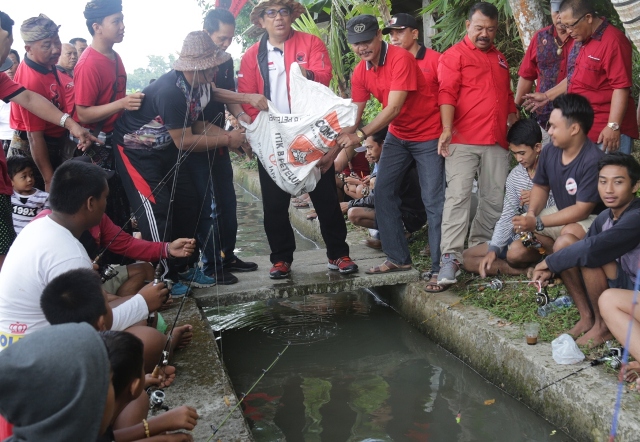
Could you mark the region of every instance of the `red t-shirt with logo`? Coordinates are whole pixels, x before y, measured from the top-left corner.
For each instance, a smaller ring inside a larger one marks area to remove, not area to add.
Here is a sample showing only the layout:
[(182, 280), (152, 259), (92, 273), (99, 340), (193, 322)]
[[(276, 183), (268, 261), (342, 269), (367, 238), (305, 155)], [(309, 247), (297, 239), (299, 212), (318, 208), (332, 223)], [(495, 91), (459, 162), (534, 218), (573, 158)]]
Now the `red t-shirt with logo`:
[(455, 113), (452, 131), (452, 143), (479, 145), (491, 145), (498, 144), (507, 150), (508, 146), (506, 137), (508, 114), (517, 112), (510, 84), (509, 68), (504, 55), (493, 46), (486, 52), (476, 48), (466, 35), (463, 40), (451, 47), (440, 56), (438, 68), (438, 77), (440, 84), (438, 100), (440, 105), (451, 105), (455, 107)]
[(65, 109), (62, 111), (72, 115), (75, 108), (74, 85), (74, 80), (75, 79), (59, 69), (57, 73), (64, 90), (65, 100)]
[[(74, 70), (75, 105), (89, 107), (111, 103), (115, 84), (116, 92), (115, 101), (126, 97), (126, 83), (127, 77), (125, 68), (120, 57), (116, 53), (116, 59), (112, 60), (89, 46), (83, 53)], [(106, 119), (101, 131), (107, 133), (113, 131), (114, 126), (121, 113), (120, 111)], [(94, 129), (96, 123), (84, 125), (90, 129)], [(74, 116), (77, 121), (77, 109)], [(117, 79), (116, 76), (116, 64), (117, 66)]]
[[(25, 60), (22, 61), (17, 69), (13, 80), (27, 89), (43, 96), (59, 109), (64, 112), (65, 106), (65, 99), (64, 88), (57, 74), (55, 67), (51, 70), (44, 67), (32, 61), (25, 56)], [(15, 103), (11, 103), (11, 110), (10, 125), (13, 129), (30, 132), (34, 132), (43, 131), (46, 136), (57, 138), (65, 135), (66, 129), (56, 124), (51, 123), (38, 117)]]
[(437, 96), (430, 93), (432, 89), (427, 82), (418, 65), (414, 56), (406, 50), (383, 42), (381, 49), (379, 63), (377, 68), (365, 61), (361, 61), (355, 68), (352, 78), (352, 98), (354, 102), (367, 102), (371, 94), (386, 107), (388, 103), (388, 96), (391, 91), (407, 91), (408, 95), (400, 112), (389, 125), (389, 132), (401, 140), (412, 141), (426, 141), (438, 138), (442, 131)]

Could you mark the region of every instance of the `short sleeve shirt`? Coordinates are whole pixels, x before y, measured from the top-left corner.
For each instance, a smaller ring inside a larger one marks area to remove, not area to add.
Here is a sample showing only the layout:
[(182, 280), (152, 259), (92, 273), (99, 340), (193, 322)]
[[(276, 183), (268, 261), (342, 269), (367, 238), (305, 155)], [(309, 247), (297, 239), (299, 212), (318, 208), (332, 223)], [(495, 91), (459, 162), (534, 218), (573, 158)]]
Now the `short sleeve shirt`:
[(65, 107), (62, 111), (69, 114), (73, 114), (75, 108), (74, 79), (65, 72), (64, 72), (59, 69), (58, 70), (57, 74), (63, 88), (65, 97)]
[(439, 110), (437, 103), (437, 97), (429, 94), (430, 88), (413, 55), (404, 49), (389, 45), (383, 41), (381, 49), (379, 64), (377, 68), (368, 62), (362, 61), (356, 66), (352, 78), (352, 98), (354, 102), (367, 102), (371, 94), (386, 107), (388, 103), (388, 96), (391, 91), (407, 91), (408, 95), (399, 115), (389, 124), (389, 132), (401, 140), (414, 141), (428, 141), (439, 137), (441, 133)]
[[(20, 63), (13, 80), (28, 89), (43, 96), (61, 111), (65, 111), (65, 99), (64, 88), (58, 76), (55, 67), (52, 70), (30, 60), (26, 55), (24, 60)], [(10, 123), (11, 127), (17, 130), (32, 132), (36, 132), (43, 131), (46, 136), (57, 138), (65, 135), (66, 129), (38, 117), (17, 104), (12, 102)]]
[[(89, 46), (81, 56), (74, 70), (75, 100), (76, 105), (88, 107), (103, 105), (110, 103), (113, 96), (114, 84), (116, 88), (115, 101), (125, 97), (127, 76), (121, 59), (116, 53), (116, 59), (112, 60)], [(102, 128), (103, 132), (110, 133), (121, 113), (117, 113), (107, 118)], [(90, 129), (95, 128), (96, 123), (85, 125)], [(117, 66), (117, 78), (116, 75), (116, 64)]]
[[(218, 89), (223, 89), (233, 91), (235, 91), (234, 68), (233, 59), (229, 59), (218, 67), (214, 83)], [(214, 119), (212, 123), (224, 129), (225, 123), (225, 107), (223, 103), (219, 102), (213, 102), (214, 110)]]
[(587, 139), (578, 155), (567, 165), (562, 164), (562, 150), (552, 144), (548, 144), (542, 149), (533, 183), (550, 187), (559, 211), (576, 204), (577, 201), (589, 203), (600, 203), (594, 210), (594, 214), (602, 210), (598, 189), (598, 162), (605, 154), (597, 148), (591, 140)]

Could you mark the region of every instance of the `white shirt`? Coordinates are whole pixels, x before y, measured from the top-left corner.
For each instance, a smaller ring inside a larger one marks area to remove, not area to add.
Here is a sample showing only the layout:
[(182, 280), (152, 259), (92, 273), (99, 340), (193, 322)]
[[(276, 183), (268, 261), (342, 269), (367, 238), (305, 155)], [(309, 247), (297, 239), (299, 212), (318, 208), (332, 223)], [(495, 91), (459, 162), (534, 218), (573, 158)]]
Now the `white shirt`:
[(14, 131), (10, 127), (10, 114), (11, 104), (0, 100), (0, 140), (11, 140), (13, 136)]
[(284, 60), (284, 54), (280, 49), (275, 47), (267, 40), (268, 58), (269, 81), (270, 91), (270, 99), (280, 113), (291, 113), (290, 108), (287, 84), (286, 70)]

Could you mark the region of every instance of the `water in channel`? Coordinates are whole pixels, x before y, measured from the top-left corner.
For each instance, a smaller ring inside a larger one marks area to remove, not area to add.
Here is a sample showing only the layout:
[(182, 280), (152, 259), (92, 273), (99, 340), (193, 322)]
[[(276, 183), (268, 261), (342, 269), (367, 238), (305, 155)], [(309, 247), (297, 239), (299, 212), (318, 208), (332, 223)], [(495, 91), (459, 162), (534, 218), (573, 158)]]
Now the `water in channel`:
[[(482, 378), (457, 359), (424, 336), (368, 291), (251, 302), (240, 305), (212, 307), (205, 311), (219, 342), (225, 364), (237, 393), (246, 392), (289, 342), (291, 346), (243, 402), (243, 409), (256, 441), (323, 442), (431, 441), (435, 442), (468, 441), (494, 442), (543, 441), (563, 442), (571, 440), (568, 436)], [(269, 247), (263, 230), (261, 201), (236, 183), (239, 228), (236, 253), (241, 257), (269, 254)], [(296, 233), (297, 250), (315, 249), (318, 245)]]

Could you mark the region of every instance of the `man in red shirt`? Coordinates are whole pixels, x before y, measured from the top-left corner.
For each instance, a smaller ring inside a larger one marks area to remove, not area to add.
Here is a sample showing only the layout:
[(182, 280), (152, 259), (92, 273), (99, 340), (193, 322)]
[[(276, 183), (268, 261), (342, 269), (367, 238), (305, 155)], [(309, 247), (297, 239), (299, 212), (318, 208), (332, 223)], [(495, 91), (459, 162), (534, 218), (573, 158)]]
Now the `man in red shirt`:
[[(65, 86), (60, 79), (55, 66), (61, 53), (61, 44), (58, 34), (58, 26), (44, 14), (24, 20), (20, 30), (26, 52), (24, 59), (17, 69), (14, 80), (26, 88), (46, 97), (53, 105), (64, 112), (67, 110), (66, 103)], [(13, 102), (10, 123), (11, 127), (20, 132), (20, 137), (15, 137), (10, 147), (8, 156), (19, 154), (33, 158), (39, 172), (36, 176), (36, 186), (48, 191), (54, 169), (61, 164), (67, 133), (64, 128), (41, 119), (17, 104)], [(28, 140), (28, 145), (19, 141)]]
[(594, 5), (588, 0), (565, 0), (560, 7), (560, 19), (563, 26), (576, 42), (569, 56), (567, 79), (544, 94), (536, 93), (524, 97), (531, 101), (530, 106), (536, 108), (564, 93), (573, 93), (581, 95), (588, 99), (595, 113), (594, 123), (589, 133), (589, 138), (606, 152), (619, 150), (628, 154), (632, 151), (633, 140), (639, 136), (635, 112), (635, 104), (630, 92), (632, 81), (632, 48), (630, 42), (623, 33), (608, 22), (606, 18), (597, 16)]
[(495, 224), (501, 215), (505, 184), (509, 167), (506, 135), (508, 127), (517, 120), (516, 108), (510, 85), (509, 67), (504, 56), (493, 45), (498, 25), (498, 12), (496, 6), (483, 2), (472, 5), (466, 22), (467, 34), (463, 40), (444, 52), (440, 58), (438, 69), (438, 77), (440, 81), (439, 100), (443, 129), (438, 146), (439, 153), (446, 158), (445, 163), (447, 187), (443, 214), (441, 247), (442, 255), (441, 271), (438, 278), (438, 288), (457, 282), (469, 220), (470, 202), (474, 178), (478, 175), (478, 208), (469, 233), (469, 247), (489, 241)]
[[(271, 100), (280, 113), (290, 113), (288, 81), (291, 63), (297, 62), (303, 73), (310, 80), (328, 85), (332, 76), (332, 67), (326, 47), (320, 39), (313, 35), (295, 31), (291, 27), (292, 22), (305, 12), (304, 6), (293, 0), (263, 0), (254, 7), (250, 17), (252, 22), (266, 31), (261, 40), (249, 48), (243, 57), (238, 76), (238, 93), (260, 93)], [(333, 157), (323, 156), (325, 166), (321, 177), (315, 189), (309, 193), (317, 213), (322, 235), (327, 247), (328, 267), (343, 274), (356, 272), (359, 268), (349, 257), (349, 247), (346, 241), (346, 225), (339, 205), (334, 177)], [(295, 248), (295, 239), (288, 212), (291, 196), (278, 187), (260, 163), (258, 164), (263, 201), (265, 231), (271, 248), (270, 260), (274, 264), (269, 273), (272, 279), (281, 279), (289, 276)], [(243, 104), (243, 110), (254, 120), (259, 111), (251, 105)]]
[[(574, 40), (559, 21), (559, 7), (563, 0), (551, 0), (550, 5), (552, 24), (538, 31), (534, 34), (523, 58), (518, 73), (519, 77), (515, 97), (516, 105), (521, 106), (525, 100), (524, 95), (530, 93), (535, 81), (536, 87), (536, 92), (544, 92), (554, 87), (566, 77), (568, 57), (573, 46)], [(553, 108), (550, 102), (536, 111), (536, 118), (543, 130), (543, 147), (551, 140), (547, 131), (549, 116)]]
[[(359, 144), (368, 136), (389, 125), (389, 129), (378, 165), (379, 169), (375, 187), (376, 219), (383, 250), (387, 256), (384, 263), (368, 270), (367, 274), (411, 269), (411, 259), (404, 231), (400, 207), (399, 189), (402, 178), (408, 170), (412, 161), (416, 160), (422, 198), (427, 212), (429, 228), (429, 241), (434, 260), (433, 272), (438, 274), (440, 249), (439, 244), (442, 208), (444, 200), (444, 176), (443, 159), (437, 154), (437, 142), (441, 129), (434, 82), (434, 64), (427, 61), (424, 65), (433, 72), (427, 76), (422, 73), (413, 54), (403, 49), (383, 42), (376, 18), (370, 15), (360, 15), (348, 21), (348, 40), (353, 50), (361, 59), (352, 76), (352, 98), (358, 109), (356, 124), (351, 132), (359, 125), (366, 104), (371, 94), (383, 104), (383, 110), (368, 124), (354, 134), (344, 130), (336, 141), (344, 147)], [(396, 16), (390, 23), (389, 31), (397, 32), (408, 24), (405, 16), (400, 19)]]

